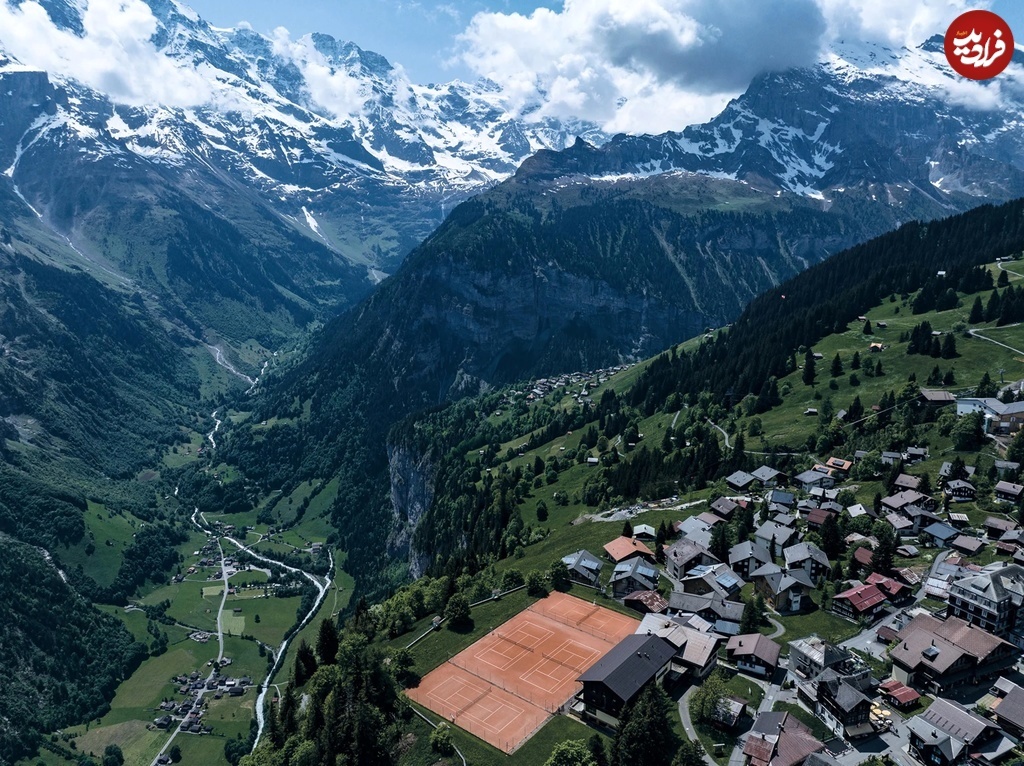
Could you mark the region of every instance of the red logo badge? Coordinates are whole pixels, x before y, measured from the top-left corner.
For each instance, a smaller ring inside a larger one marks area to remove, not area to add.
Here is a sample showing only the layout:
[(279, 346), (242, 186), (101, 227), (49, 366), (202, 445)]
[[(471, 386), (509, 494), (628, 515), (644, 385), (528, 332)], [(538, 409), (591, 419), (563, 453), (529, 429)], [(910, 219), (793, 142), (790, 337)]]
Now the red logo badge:
[(1014, 51), (1014, 40), (1010, 28), (1000, 16), (987, 10), (971, 10), (957, 17), (946, 31), (944, 42), (945, 54), (952, 68), (962, 76), (975, 80), (985, 80), (1000, 74), (1010, 62)]

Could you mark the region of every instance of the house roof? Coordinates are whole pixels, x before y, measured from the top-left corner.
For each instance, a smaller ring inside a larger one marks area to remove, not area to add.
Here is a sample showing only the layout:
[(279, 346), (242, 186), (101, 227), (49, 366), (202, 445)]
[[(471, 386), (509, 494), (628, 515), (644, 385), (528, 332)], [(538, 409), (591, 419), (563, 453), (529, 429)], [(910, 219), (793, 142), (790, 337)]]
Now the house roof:
[(570, 570), (575, 570), (588, 573), (591, 576), (596, 578), (603, 565), (603, 563), (587, 550), (581, 548), (581, 550), (563, 557), (562, 560)]
[(823, 685), (826, 693), (835, 702), (836, 706), (844, 711), (849, 712), (866, 703), (870, 704), (870, 700), (859, 689), (847, 682), (845, 678), (831, 669), (827, 669), (818, 676), (819, 691)]
[(846, 510), (852, 519), (864, 515), (871, 515), (867, 508), (862, 504), (858, 503), (847, 508)]
[[(952, 462), (947, 461), (942, 463), (938, 475), (944, 478), (949, 476), (952, 472)], [(965, 470), (968, 477), (973, 476), (976, 471), (976, 466), (969, 466), (965, 465)]]
[(728, 652), (734, 656), (747, 657), (754, 657), (773, 667), (777, 665), (781, 649), (780, 645), (760, 633), (733, 636), (730, 638), (726, 648)]
[(1024, 729), (1024, 689), (1014, 684), (995, 708), (995, 712), (998, 720), (1003, 720), (1007, 721), (1018, 729)]
[(845, 600), (849, 601), (852, 608), (859, 613), (867, 612), (880, 604), (885, 600), (886, 596), (878, 586), (873, 584), (865, 584), (856, 586), (836, 595), (833, 600)]
[(703, 557), (707, 557), (714, 561), (718, 560), (703, 546), (688, 538), (682, 538), (666, 548), (665, 552), (667, 560), (680, 567), (686, 570), (693, 561), (697, 560)]
[(897, 477), (894, 483), (895, 486), (913, 490), (917, 490), (921, 482), (921, 478), (907, 474), (901, 473)]
[(1018, 525), (1014, 522), (1010, 520), (990, 516), (985, 519), (984, 525), (986, 529), (992, 529), (1004, 532), (1016, 529)]
[(725, 497), (720, 497), (713, 502), (710, 506), (711, 510), (721, 516), (728, 518), (739, 506), (735, 501)]
[(884, 506), (899, 510), (908, 505), (920, 503), (927, 500), (927, 496), (913, 489), (906, 489), (882, 499), (882, 503)]
[(624, 597), (624, 602), (637, 602), (645, 607), (648, 612), (657, 614), (665, 611), (669, 605), (668, 601), (655, 591), (647, 590), (640, 590), (632, 593)]
[(821, 667), (829, 667), (844, 661), (850, 657), (851, 653), (847, 649), (830, 643), (815, 635), (805, 638), (801, 638), (788, 642), (791, 649), (799, 652)]
[(824, 749), (824, 745), (812, 735), (809, 729), (789, 713), (769, 713), (760, 714), (744, 744), (743, 753), (749, 757), (751, 766), (796, 766), (806, 761), (809, 756)]
[(975, 488), (971, 483), (964, 480), (958, 480), (960, 479), (951, 481), (946, 484), (946, 489), (950, 491), (961, 490), (965, 490), (973, 492), (977, 490)]
[(752, 475), (744, 471), (736, 471), (728, 476), (726, 479), (726, 483), (732, 486), (743, 488), (748, 486), (755, 481), (755, 477)]
[(975, 537), (964, 535), (960, 535), (950, 542), (950, 546), (966, 552), (970, 554), (974, 554), (981, 550), (984, 546), (984, 542)]
[(610, 583), (614, 583), (629, 579), (633, 579), (646, 590), (654, 590), (657, 586), (660, 576), (656, 568), (642, 557), (635, 557), (615, 565), (613, 573), (610, 579)]
[(613, 561), (620, 562), (637, 555), (653, 560), (654, 556), (648, 547), (642, 542), (632, 538), (621, 536), (603, 546), (606, 552)]
[(873, 559), (873, 554), (869, 547), (860, 547), (854, 550), (854, 558), (862, 565), (871, 566)]
[(829, 518), (834, 518), (835, 514), (832, 510), (827, 510), (823, 508), (817, 508), (811, 510), (807, 515), (806, 520), (809, 525), (821, 525)]
[[(813, 588), (814, 584), (809, 575), (805, 570), (798, 568), (793, 570), (764, 573), (759, 578), (765, 581), (775, 597), (799, 586), (806, 588)], [(766, 569), (767, 565), (761, 569)]]
[(1012, 483), (1007, 481), (998, 481), (995, 486), (994, 491), (1012, 495), (1019, 495), (1024, 493), (1024, 485)]
[(898, 531), (913, 528), (913, 522), (894, 511), (886, 515), (885, 519), (892, 527)]
[(892, 658), (906, 667), (913, 668), (923, 665), (941, 673), (946, 671), (958, 660), (966, 655), (982, 662), (1002, 645), (1010, 646), (1005, 641), (956, 617), (949, 617), (943, 621), (927, 614), (919, 614), (900, 630), (897, 636), (897, 642), (890, 651)]
[(818, 563), (825, 567), (830, 567), (831, 563), (825, 553), (812, 543), (802, 542), (791, 546), (783, 551), (785, 561), (788, 567), (798, 566), (800, 563), (809, 559)]
[(791, 507), (796, 503), (795, 495), (789, 492), (777, 489), (774, 489), (766, 494), (766, 500), (770, 503), (774, 503)]
[(724, 523), (725, 519), (713, 513), (706, 511), (700, 513), (696, 516), (700, 521), (706, 524), (710, 527), (712, 527), (719, 523)]
[(764, 482), (770, 481), (784, 474), (777, 470), (768, 466), (762, 466), (751, 473), (757, 480)]
[(768, 549), (759, 541), (752, 541), (748, 540), (731, 547), (729, 554), (729, 563), (731, 566), (743, 561), (750, 559), (760, 563), (770, 563), (771, 559)]
[(667, 640), (657, 635), (632, 634), (624, 638), (594, 665), (579, 677), (579, 681), (601, 683), (622, 700), (629, 702), (641, 688), (653, 679), (668, 663), (676, 652), (675, 646)]
[(670, 609), (678, 611), (697, 614), (702, 613), (710, 613), (720, 619), (732, 622), (739, 622), (742, 616), (744, 604), (725, 600), (719, 594), (709, 595), (692, 594), (674, 590), (669, 596)]
[(785, 545), (789, 540), (796, 533), (795, 529), (781, 525), (773, 521), (768, 521), (758, 527), (755, 533), (756, 537), (761, 538), (766, 541), (774, 539), (777, 545)]
[(995, 728), (994, 724), (953, 701), (943, 698), (937, 698), (928, 709), (917, 717), (945, 733), (968, 744), (975, 744), (989, 728)]
[(795, 478), (796, 482), (803, 484), (816, 482), (821, 480), (824, 478), (829, 478), (829, 474), (825, 472), (811, 469), (798, 474)]
[(945, 403), (955, 403), (955, 397), (951, 392), (942, 390), (934, 390), (921, 388), (920, 392), (922, 397), (928, 402), (944, 404)]
[(889, 597), (900, 596), (909, 589), (908, 586), (893, 579), (877, 573), (871, 573), (866, 579), (867, 584), (875, 585)]
[(947, 524), (942, 522), (935, 522), (923, 530), (927, 534), (940, 540), (947, 541), (951, 540), (960, 535), (958, 530)]

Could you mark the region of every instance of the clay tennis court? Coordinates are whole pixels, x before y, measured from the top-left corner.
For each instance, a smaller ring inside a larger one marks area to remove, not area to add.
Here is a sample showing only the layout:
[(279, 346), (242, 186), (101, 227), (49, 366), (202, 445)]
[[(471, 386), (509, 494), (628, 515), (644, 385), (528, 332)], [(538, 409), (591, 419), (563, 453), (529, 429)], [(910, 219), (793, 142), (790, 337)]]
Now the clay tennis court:
[(531, 736), (577, 692), (577, 677), (593, 665), (624, 637), (634, 632), (639, 624), (637, 620), (565, 594), (552, 593), (498, 627), (424, 677), (418, 687), (407, 692), (411, 699), (505, 752), (510, 754)]

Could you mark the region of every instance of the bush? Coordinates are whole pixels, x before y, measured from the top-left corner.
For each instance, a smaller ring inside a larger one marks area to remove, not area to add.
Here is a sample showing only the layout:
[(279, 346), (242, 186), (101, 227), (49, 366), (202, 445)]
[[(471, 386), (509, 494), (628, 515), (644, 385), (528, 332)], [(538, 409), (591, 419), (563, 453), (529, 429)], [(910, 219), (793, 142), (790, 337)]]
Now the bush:
[(450, 756), (454, 754), (455, 750), (451, 734), (450, 725), (442, 721), (433, 731), (430, 736), (430, 744), (432, 750), (444, 756)]

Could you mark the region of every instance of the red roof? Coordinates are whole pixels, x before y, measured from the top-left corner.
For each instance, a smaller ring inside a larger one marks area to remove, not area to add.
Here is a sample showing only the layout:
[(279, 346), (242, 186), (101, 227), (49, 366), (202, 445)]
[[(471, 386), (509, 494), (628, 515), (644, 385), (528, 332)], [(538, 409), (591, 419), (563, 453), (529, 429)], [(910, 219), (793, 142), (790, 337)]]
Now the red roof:
[(859, 547), (854, 552), (854, 558), (862, 565), (871, 566), (873, 559), (873, 554), (869, 547)]
[(891, 698), (899, 705), (908, 705), (921, 697), (918, 692), (899, 681), (894, 679), (890, 679), (879, 686), (879, 690)]
[(890, 597), (902, 595), (909, 588), (904, 584), (878, 573), (872, 573), (866, 579), (866, 583), (876, 585)]
[(646, 545), (634, 538), (621, 536), (605, 545), (604, 549), (611, 559), (617, 563), (639, 555), (644, 557), (650, 560), (654, 560), (654, 555)]
[(836, 595), (834, 599), (841, 599), (849, 601), (853, 609), (857, 612), (864, 612), (873, 608), (885, 600), (885, 595), (876, 585), (870, 584), (866, 584), (855, 587)]
[(825, 509), (817, 508), (809, 512), (806, 520), (809, 525), (821, 525), (829, 518), (835, 516), (834, 512)]
[(641, 603), (651, 613), (662, 613), (669, 607), (669, 602), (663, 598), (660, 594), (654, 591), (641, 590), (625, 596), (624, 601), (627, 605), (634, 606), (628, 603), (632, 601)]

